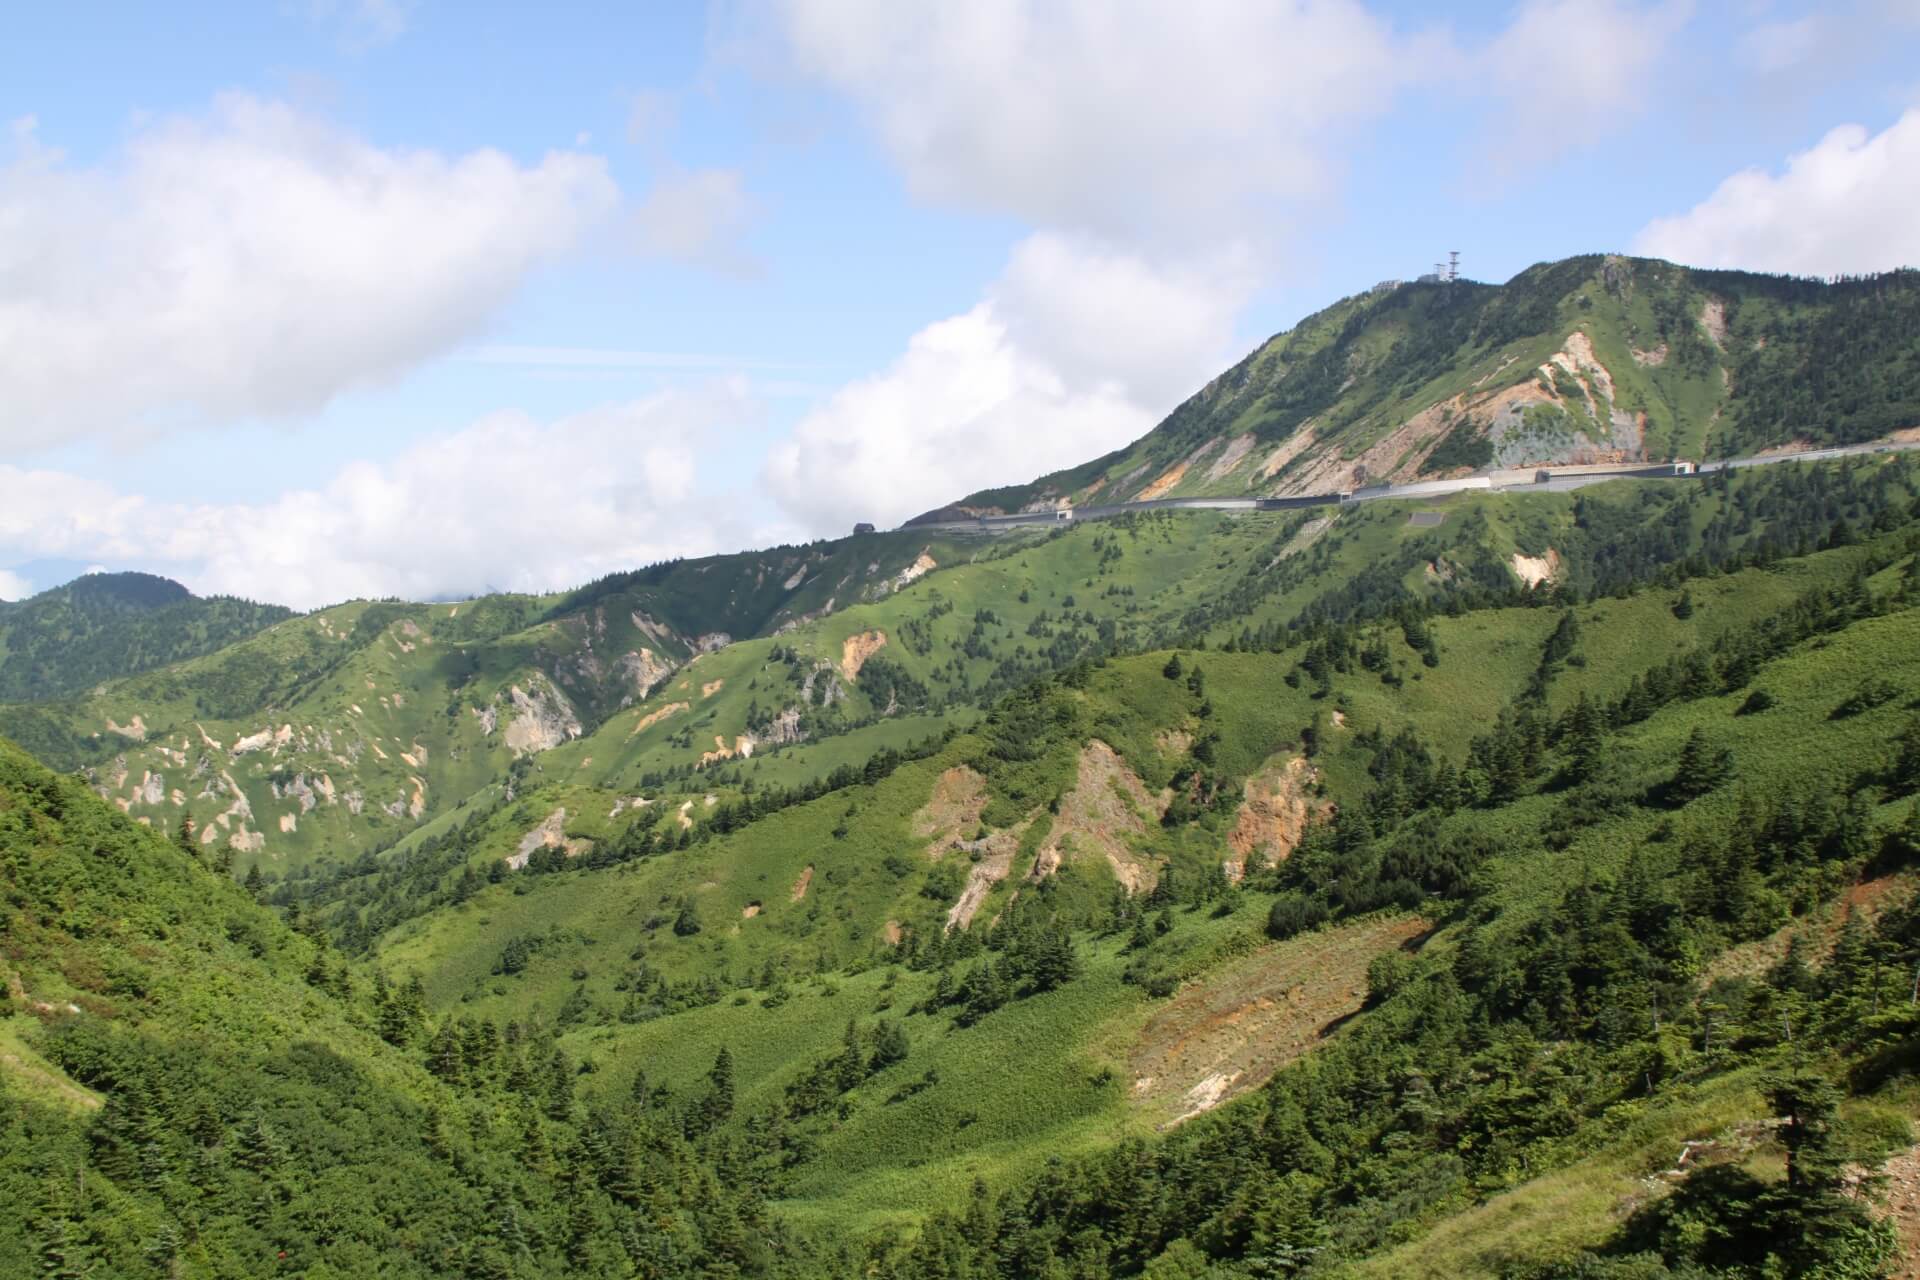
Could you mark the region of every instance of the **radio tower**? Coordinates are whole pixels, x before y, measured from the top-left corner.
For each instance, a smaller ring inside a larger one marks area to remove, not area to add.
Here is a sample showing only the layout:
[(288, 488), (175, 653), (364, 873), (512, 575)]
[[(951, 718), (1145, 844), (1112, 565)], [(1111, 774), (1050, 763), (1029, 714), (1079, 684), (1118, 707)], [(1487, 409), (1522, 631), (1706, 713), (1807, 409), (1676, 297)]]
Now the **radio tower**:
[(1459, 263), (1460, 251), (1449, 252), (1449, 263), (1445, 278), (1448, 283), (1458, 282), (1459, 274)]

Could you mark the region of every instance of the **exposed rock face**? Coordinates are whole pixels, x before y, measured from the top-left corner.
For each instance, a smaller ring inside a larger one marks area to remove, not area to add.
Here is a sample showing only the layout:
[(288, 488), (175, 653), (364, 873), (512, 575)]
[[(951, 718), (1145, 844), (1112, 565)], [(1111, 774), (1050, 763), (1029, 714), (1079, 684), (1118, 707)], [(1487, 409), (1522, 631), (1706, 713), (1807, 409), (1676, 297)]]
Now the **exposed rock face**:
[(1272, 764), (1245, 780), (1243, 800), (1227, 840), (1232, 856), (1222, 863), (1228, 879), (1237, 883), (1244, 875), (1249, 862), (1258, 859), (1267, 866), (1287, 858), (1298, 844), (1313, 814), (1307, 791), (1317, 773), (1305, 758), (1296, 756), (1280, 764)]
[(537, 826), (522, 837), (514, 853), (504, 860), (514, 871), (523, 868), (535, 850), (544, 847), (557, 847), (563, 849), (567, 858), (575, 857), (592, 849), (593, 841), (583, 838), (568, 838), (563, 833), (568, 810), (559, 806)]
[(937, 563), (924, 548), (914, 562), (902, 570), (892, 579), (892, 589), (898, 591), (937, 568)]
[(692, 646), (696, 654), (712, 653), (733, 643), (730, 633), (716, 631), (704, 634), (696, 638)]
[(751, 735), (758, 746), (788, 745), (799, 742), (806, 736), (801, 726), (801, 709), (795, 706), (785, 709), (773, 718), (765, 728)]
[(1511, 566), (1516, 575), (1530, 588), (1536, 588), (1555, 579), (1560, 571), (1560, 557), (1555, 549), (1548, 548), (1546, 555), (1541, 557), (1529, 557), (1517, 552), (1512, 557)]
[(231, 755), (236, 756), (245, 755), (266, 748), (272, 743), (274, 732), (270, 729), (264, 729), (236, 740), (231, 749)]
[(526, 691), (517, 685), (510, 687), (509, 694), (513, 707), (513, 717), (505, 732), (506, 745), (517, 755), (532, 754), (547, 750), (581, 734), (581, 725), (568, 700), (549, 680), (537, 675), (530, 679)]
[(630, 618), (635, 627), (657, 643), (664, 645), (679, 642), (679, 637), (671, 628), (659, 622), (642, 612), (636, 611), (630, 613)]
[(846, 698), (846, 691), (835, 668), (830, 663), (822, 662), (819, 666), (809, 671), (803, 680), (801, 693), (803, 701), (811, 705), (814, 701), (814, 691), (817, 681), (824, 675), (827, 684), (818, 701), (821, 706), (829, 706)]
[(677, 669), (676, 664), (662, 657), (649, 648), (643, 647), (636, 651), (623, 654), (617, 664), (621, 673), (632, 687), (634, 696), (643, 698), (655, 687), (667, 678)]

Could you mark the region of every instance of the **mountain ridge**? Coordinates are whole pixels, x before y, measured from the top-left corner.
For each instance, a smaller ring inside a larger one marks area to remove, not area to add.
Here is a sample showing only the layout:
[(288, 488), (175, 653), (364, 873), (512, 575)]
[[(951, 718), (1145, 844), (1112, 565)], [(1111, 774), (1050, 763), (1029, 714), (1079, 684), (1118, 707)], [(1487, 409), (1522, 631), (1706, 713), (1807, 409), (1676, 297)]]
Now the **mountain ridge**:
[(143, 572), (90, 573), (17, 602), (0, 602), (0, 703), (41, 700), (75, 694), (106, 680), (151, 670), (216, 651), (294, 615), (293, 610), (227, 596), (197, 597), (176, 581)]
[(1586, 255), (1529, 267), (1506, 283), (1391, 281), (1339, 300), (1271, 338), (1206, 384), (1141, 439), (1099, 458), (1028, 482), (979, 491), (917, 517), (913, 523), (959, 514), (1002, 514), (1076, 504), (1193, 496), (1286, 496), (1540, 464), (1739, 456), (1794, 444), (1861, 443), (1920, 423), (1920, 270), (1829, 282), (1682, 266), (1618, 255)]

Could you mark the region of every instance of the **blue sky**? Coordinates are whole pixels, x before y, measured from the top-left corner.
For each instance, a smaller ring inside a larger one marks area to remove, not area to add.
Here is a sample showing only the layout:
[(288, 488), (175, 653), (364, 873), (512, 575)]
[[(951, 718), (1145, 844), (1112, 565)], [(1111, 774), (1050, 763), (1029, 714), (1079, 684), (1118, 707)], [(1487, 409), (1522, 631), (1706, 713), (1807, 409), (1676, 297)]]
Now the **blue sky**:
[(1867, 0), (1848, 6), (1571, 0), (1445, 7), (1336, 0), (1170, 6), (1145, 0), (989, 0), (963, 7), (837, 0), (634, 6), (445, 4), (427, 0), (285, 0), (282, 4), (41, 6), (0, 20), (0, 227), (0, 460), (0, 599), (96, 566), (164, 571), (194, 586), (311, 606), (353, 595), (554, 588), (652, 559), (835, 534), (860, 517), (890, 522), (983, 484), (1014, 482), (1125, 443), (1265, 335), (1380, 279), (1415, 275), (1452, 248), (1473, 277), (1500, 281), (1538, 259), (1626, 248), (1714, 264), (1819, 274), (1920, 262), (1920, 2)]

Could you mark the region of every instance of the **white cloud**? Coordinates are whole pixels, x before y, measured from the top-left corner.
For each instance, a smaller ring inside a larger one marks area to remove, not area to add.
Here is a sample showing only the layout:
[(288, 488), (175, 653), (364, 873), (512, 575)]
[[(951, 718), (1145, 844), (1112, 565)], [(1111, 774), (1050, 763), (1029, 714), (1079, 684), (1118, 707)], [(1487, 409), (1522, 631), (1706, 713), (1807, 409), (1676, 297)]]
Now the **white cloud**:
[(663, 171), (633, 214), (636, 242), (643, 253), (732, 275), (757, 275), (761, 265), (739, 244), (754, 216), (754, 204), (746, 192), (740, 171), (731, 169), (708, 169), (685, 172)]
[(753, 505), (700, 492), (696, 459), (714, 450), (717, 438), (757, 417), (759, 410), (739, 382), (721, 382), (695, 392), (673, 392), (552, 422), (505, 412), (411, 446), (389, 462), (348, 462), (323, 487), (286, 492), (256, 503), (159, 502), (122, 493), (81, 476), (0, 465), (0, 553), (15, 559), (53, 557), (94, 560), (169, 574), (199, 592), (228, 592), (307, 608), (356, 596), (428, 597), (481, 589), (553, 590), (660, 559), (781, 540), (793, 530), (763, 518)]
[(892, 524), (980, 488), (1012, 483), (1085, 461), (1139, 437), (1225, 361), (1238, 296), (1204, 271), (1160, 271), (1137, 258), (1054, 235), (1024, 241), (983, 303), (918, 331), (890, 368), (844, 387), (804, 418), (768, 456), (763, 480), (777, 502), (816, 535), (841, 533), (857, 519)]
[(1010, 341), (1028, 356), (1054, 370), (1068, 386), (1089, 387), (1113, 380), (1125, 385), (1129, 397), (1148, 407), (1170, 408), (1215, 372), (1234, 346), (1234, 319), (1251, 291), (1255, 276), (1248, 251), (1228, 248), (1199, 263), (1160, 264), (1087, 238), (1043, 231), (1018, 243), (1002, 276), (986, 294)]
[(506, 366), (619, 370), (792, 370), (812, 367), (802, 363), (766, 360), (730, 354), (636, 350), (631, 349), (492, 344), (473, 347), (462, 353), (462, 359), (475, 363)]
[(783, 0), (789, 57), (800, 72), (842, 92), (858, 105), (919, 197), (1131, 242), (1145, 236), (1188, 245), (1199, 234), (1245, 235), (1264, 229), (1276, 204), (1326, 192), (1330, 157), (1342, 142), (1343, 126), (1384, 112), (1398, 86), (1421, 69), (1385, 25), (1352, 0), (1296, 0), (1292, 3), (1170, 5), (1157, 0), (999, 0), (947, 5), (898, 4), (891, 0)]
[(13, 571), (0, 569), (0, 601), (17, 601), (34, 594), (31, 584), (23, 577)]
[(769, 456), (762, 479), (777, 502), (817, 533), (841, 532), (856, 519), (890, 523), (982, 487), (1010, 483), (1084, 461), (1135, 439), (1232, 358), (1237, 317), (1295, 217), (1333, 194), (1352, 128), (1383, 114), (1404, 84), (1433, 77), (1433, 40), (1403, 38), (1354, 0), (1170, 6), (1155, 0), (991, 0), (965, 5), (898, 5), (885, 0), (783, 0), (785, 56), (798, 74), (849, 97), (920, 199), (1020, 218), (1034, 227), (974, 308), (921, 329), (889, 368), (844, 387), (811, 412)]
[(1670, 0), (1643, 6), (1612, 0), (1530, 0), (1518, 10), (1511, 25), (1469, 63), (1473, 82), (1505, 100), (1508, 124), (1495, 127), (1495, 145), (1511, 165), (1523, 160), (1506, 155), (1518, 141), (1526, 145), (1525, 162), (1536, 162), (1594, 140), (1640, 112), (1648, 99), (1656, 70), (1673, 37), (1691, 16), (1691, 0)]
[(84, 435), (310, 412), (347, 388), (389, 379), (475, 334), (535, 267), (568, 249), (618, 202), (617, 190), (598, 156), (553, 152), (529, 167), (491, 149), (457, 156), (376, 147), (282, 104), (229, 94), (203, 119), (167, 119), (140, 127), (113, 163), (77, 169), (37, 141), (33, 120), (16, 123), (13, 162), (0, 170), (0, 323), (0, 432), (17, 449)]
[(1749, 169), (1726, 178), (1707, 199), (1685, 213), (1652, 221), (1636, 238), (1633, 251), (1696, 265), (1815, 275), (1870, 272), (1920, 264), (1920, 220), (1913, 215), (1920, 202), (1920, 108), (1914, 108), (1878, 135), (1855, 123), (1834, 128), (1813, 148), (1791, 156), (1781, 174)]

